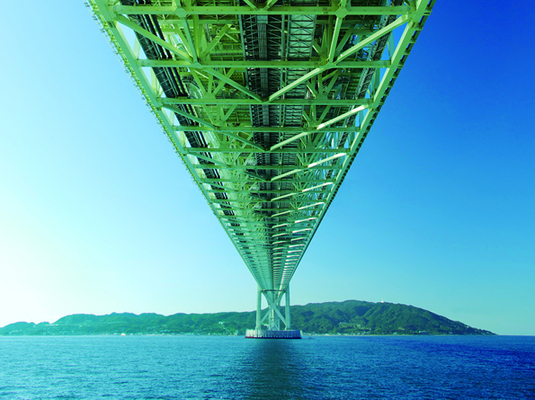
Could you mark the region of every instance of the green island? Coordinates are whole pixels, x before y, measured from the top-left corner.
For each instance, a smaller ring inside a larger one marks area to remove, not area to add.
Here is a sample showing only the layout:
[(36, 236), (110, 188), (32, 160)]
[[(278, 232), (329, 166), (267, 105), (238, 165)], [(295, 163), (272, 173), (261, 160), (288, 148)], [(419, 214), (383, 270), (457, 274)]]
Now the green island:
[[(341, 302), (314, 303), (301, 306), (292, 306), (292, 329), (299, 329), (307, 334), (326, 335), (414, 335), (419, 334), (442, 335), (450, 334), (459, 335), (493, 335), (492, 332), (471, 327), (463, 323), (451, 320), (426, 310), (412, 306), (382, 302), (378, 303), (352, 300)], [(255, 312), (222, 312), (209, 314), (189, 314), (179, 313), (168, 316), (151, 313), (146, 313), (138, 315), (130, 313), (115, 313), (99, 316), (88, 314), (76, 314), (63, 317), (53, 323), (44, 322), (40, 323), (17, 322), (0, 328), (0, 335), (89, 335), (154, 334), (159, 335), (163, 334), (228, 335), (242, 335), (255, 325)]]

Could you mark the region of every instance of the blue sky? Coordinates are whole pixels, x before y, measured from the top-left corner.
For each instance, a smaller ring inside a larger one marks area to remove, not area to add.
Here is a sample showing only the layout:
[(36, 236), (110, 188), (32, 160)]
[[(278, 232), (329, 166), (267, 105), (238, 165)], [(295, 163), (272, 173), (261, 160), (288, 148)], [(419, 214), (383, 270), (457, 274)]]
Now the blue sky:
[[(5, 19), (0, 29), (3, 38), (0, 91), (0, 326), (19, 321), (52, 321), (70, 313), (153, 312), (167, 315), (179, 312), (249, 311), (255, 309), (256, 287), (253, 279), (129, 79), (82, 2), (66, 2), (56, 9), (51, 4), (35, 3), (20, 16), (20, 7), (7, 4), (4, 15), (19, 16)], [(292, 304), (355, 299), (410, 304), (498, 334), (535, 334), (535, 198), (534, 79), (531, 71), (534, 61), (533, 8), (528, 0), (497, 6), (439, 0), (401, 75), (292, 281)]]

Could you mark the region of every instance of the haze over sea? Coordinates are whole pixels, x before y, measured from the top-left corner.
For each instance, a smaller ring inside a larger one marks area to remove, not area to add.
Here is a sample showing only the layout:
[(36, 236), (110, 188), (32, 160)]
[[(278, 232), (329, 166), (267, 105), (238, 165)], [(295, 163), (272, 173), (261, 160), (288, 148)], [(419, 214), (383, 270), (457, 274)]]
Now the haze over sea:
[(191, 336), (82, 336), (56, 337), (0, 337), (0, 399), (78, 399), (93, 398), (170, 399), (362, 399), (386, 398), (409, 399), (517, 399), (535, 397), (535, 337), (493, 336), (404, 336), (318, 337), (300, 340), (246, 340), (242, 337)]

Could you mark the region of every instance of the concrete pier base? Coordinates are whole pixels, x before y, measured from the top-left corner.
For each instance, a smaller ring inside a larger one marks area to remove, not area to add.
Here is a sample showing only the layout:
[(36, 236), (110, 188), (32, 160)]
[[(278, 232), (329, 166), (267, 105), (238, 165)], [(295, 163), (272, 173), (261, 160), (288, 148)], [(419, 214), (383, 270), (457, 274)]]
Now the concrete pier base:
[(247, 329), (245, 338), (264, 339), (301, 339), (301, 330), (267, 330)]

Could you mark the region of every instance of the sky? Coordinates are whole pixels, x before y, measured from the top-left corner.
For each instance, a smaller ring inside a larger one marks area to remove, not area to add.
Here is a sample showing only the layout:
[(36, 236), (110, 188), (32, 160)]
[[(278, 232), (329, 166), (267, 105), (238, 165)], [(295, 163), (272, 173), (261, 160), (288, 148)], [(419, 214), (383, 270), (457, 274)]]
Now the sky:
[[(82, 1), (56, 4), (36, 2), (22, 12), (16, 3), (4, 5), (4, 17), (0, 30), (3, 37), (0, 88), (0, 327), (17, 321), (52, 322), (65, 315), (78, 313), (103, 314), (118, 312), (173, 314), (255, 310), (257, 285), (161, 130)], [(347, 300), (382, 301), (417, 306), (469, 325), (504, 335), (535, 335), (535, 86), (532, 69), (535, 62), (534, 8), (527, 0), (493, 6), (486, 2), (438, 1), (398, 80), (291, 282), (292, 304)]]

